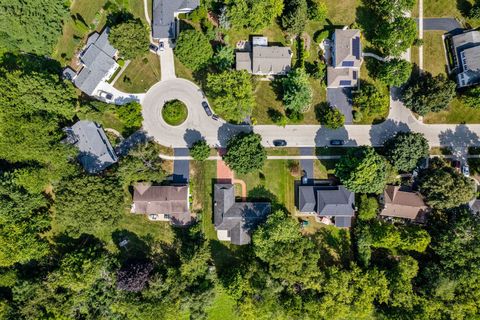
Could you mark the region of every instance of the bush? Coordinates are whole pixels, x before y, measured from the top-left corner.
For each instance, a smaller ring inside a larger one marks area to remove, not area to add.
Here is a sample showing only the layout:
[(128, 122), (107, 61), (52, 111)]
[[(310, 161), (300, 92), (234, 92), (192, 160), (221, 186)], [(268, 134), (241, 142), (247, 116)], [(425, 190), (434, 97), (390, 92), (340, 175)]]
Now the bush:
[(213, 55), (213, 50), (211, 45), (207, 37), (202, 33), (198, 31), (194, 30), (186, 30), (181, 32), (177, 40), (176, 46), (174, 50), (175, 54), (182, 63), (189, 68), (195, 71), (199, 70), (206, 66)]
[(260, 170), (263, 166), (267, 157), (265, 149), (261, 144), (261, 136), (253, 133), (242, 133), (232, 138), (228, 143), (227, 148), (227, 152), (223, 158), (228, 166), (237, 173), (244, 174)]
[(320, 31), (315, 32), (313, 39), (315, 43), (320, 43), (324, 40), (329, 36), (329, 34), (328, 30)]
[(166, 123), (173, 126), (177, 126), (184, 122), (188, 115), (188, 110), (185, 104), (178, 100), (172, 100), (165, 103), (162, 109), (162, 116)]
[(199, 161), (203, 161), (207, 159), (210, 155), (210, 148), (206, 141), (203, 139), (200, 140), (194, 143), (190, 149), (190, 154), (195, 160)]
[(462, 95), (463, 101), (465, 105), (471, 108), (480, 108), (480, 87), (474, 87), (470, 88)]
[(139, 129), (142, 125), (143, 118), (141, 112), (142, 108), (139, 102), (132, 102), (127, 104), (115, 107), (115, 112), (122, 122), (127, 132), (130, 133)]
[(375, 86), (371, 84), (366, 82), (362, 82), (360, 90), (355, 93), (353, 97), (353, 105), (362, 111), (362, 113), (368, 116), (381, 115), (385, 114), (388, 110), (389, 106), (389, 96), (381, 91)]
[(363, 194), (360, 197), (358, 212), (358, 219), (363, 220), (370, 220), (376, 217), (378, 212), (378, 207), (379, 207), (377, 199), (373, 197), (368, 197), (367, 195)]
[(345, 122), (345, 117), (341, 111), (338, 108), (332, 107), (329, 105), (325, 105), (321, 111), (322, 112), (321, 117), (321, 122), (325, 127), (333, 129), (337, 129), (343, 126)]

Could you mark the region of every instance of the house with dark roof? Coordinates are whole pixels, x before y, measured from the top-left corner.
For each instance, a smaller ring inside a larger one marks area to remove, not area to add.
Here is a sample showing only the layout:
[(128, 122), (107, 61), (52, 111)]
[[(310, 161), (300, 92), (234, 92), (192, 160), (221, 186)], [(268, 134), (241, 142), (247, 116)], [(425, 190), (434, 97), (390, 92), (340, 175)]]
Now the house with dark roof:
[(429, 208), (425, 203), (422, 197), (418, 192), (414, 192), (408, 189), (398, 186), (388, 185), (384, 192), (383, 199), (384, 207), (380, 214), (381, 216), (407, 219), (418, 222), (425, 222), (426, 214), (429, 212)]
[(474, 85), (480, 83), (480, 31), (474, 30), (468, 30), (460, 34), (452, 36), (451, 41), (453, 52), (453, 57), (454, 69), (457, 74), (457, 82), (459, 87), (464, 87)]
[(81, 53), (79, 58), (83, 68), (77, 73), (68, 67), (64, 69), (63, 74), (64, 78), (72, 81), (81, 91), (90, 96), (93, 96), (97, 94), (97, 88), (101, 82), (109, 79), (119, 67), (116, 61), (117, 51), (116, 49), (112, 47), (108, 40), (109, 29), (107, 26), (100, 34), (96, 32), (90, 35), (85, 48)]
[(275, 46), (269, 46), (267, 37), (252, 37), (252, 42), (245, 47), (246, 50), (240, 50), (236, 52), (236, 70), (245, 70), (251, 74), (264, 76), (271, 75), (283, 75), (287, 73), (291, 70), (291, 64), (292, 52), (289, 47)]
[(66, 142), (75, 146), (79, 151), (78, 160), (87, 172), (92, 173), (96, 173), (100, 172), (118, 161), (118, 159), (112, 147), (101, 126), (96, 123), (91, 121), (81, 120), (76, 123), (72, 126), (64, 129), (67, 135)]
[(229, 241), (233, 244), (238, 245), (243, 245), (251, 242), (251, 233), (258, 224), (265, 220), (266, 216), (270, 213), (271, 207), (270, 203), (264, 202), (235, 202), (235, 189), (233, 184), (215, 184), (214, 189), (214, 223), (218, 239), (222, 241)]
[(331, 64), (327, 68), (327, 88), (354, 87), (358, 86), (360, 73), (360, 68), (363, 62), (360, 37), (361, 37), (360, 30), (356, 29), (335, 29), (332, 40), (333, 44), (331, 48)]
[(153, 0), (152, 38), (156, 40), (165, 39), (175, 39), (178, 35), (179, 22), (177, 16), (181, 13), (188, 13), (196, 9), (200, 4), (200, 0)]
[(167, 221), (174, 225), (181, 226), (190, 224), (192, 220), (189, 203), (189, 189), (188, 185), (160, 186), (155, 186), (150, 183), (138, 183), (133, 186), (133, 203), (131, 209), (132, 213), (148, 215), (150, 220), (159, 221)]
[(348, 190), (343, 186), (306, 185), (300, 185), (298, 188), (298, 208), (300, 215), (313, 215), (322, 218), (322, 217), (333, 218), (337, 227), (350, 227), (352, 219), (355, 213), (355, 206), (354, 208), (355, 197), (354, 193)]

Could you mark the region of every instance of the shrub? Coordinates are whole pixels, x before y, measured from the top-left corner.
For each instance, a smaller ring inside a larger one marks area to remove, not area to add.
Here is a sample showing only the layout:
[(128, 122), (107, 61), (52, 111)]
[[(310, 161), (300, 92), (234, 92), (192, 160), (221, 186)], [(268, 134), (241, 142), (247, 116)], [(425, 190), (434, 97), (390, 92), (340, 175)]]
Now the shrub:
[(165, 103), (162, 109), (162, 116), (166, 123), (170, 125), (175, 126), (179, 125), (185, 121), (188, 115), (188, 111), (186, 105), (182, 102), (178, 100), (172, 100)]
[(194, 143), (190, 149), (190, 154), (195, 160), (199, 161), (203, 161), (207, 159), (210, 155), (210, 148), (206, 141), (203, 139), (200, 140)]

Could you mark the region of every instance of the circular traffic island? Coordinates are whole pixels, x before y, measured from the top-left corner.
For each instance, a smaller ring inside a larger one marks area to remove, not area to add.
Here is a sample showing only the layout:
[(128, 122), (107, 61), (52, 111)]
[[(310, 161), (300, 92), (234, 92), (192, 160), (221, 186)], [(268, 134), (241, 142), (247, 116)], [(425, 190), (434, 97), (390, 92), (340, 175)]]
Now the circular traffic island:
[(187, 118), (188, 114), (188, 110), (186, 105), (181, 101), (176, 99), (172, 100), (166, 102), (163, 107), (161, 112), (164, 121), (168, 124), (172, 126), (178, 126), (182, 124)]

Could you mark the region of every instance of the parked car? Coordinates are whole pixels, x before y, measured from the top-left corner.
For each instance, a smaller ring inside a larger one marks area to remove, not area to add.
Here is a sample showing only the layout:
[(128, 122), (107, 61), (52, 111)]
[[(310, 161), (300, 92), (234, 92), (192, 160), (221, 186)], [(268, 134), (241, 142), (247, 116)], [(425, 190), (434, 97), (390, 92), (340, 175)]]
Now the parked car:
[(158, 47), (160, 51), (164, 51), (165, 49), (164, 42), (162, 41), (160, 42), (159, 43), (159, 47)]
[(273, 140), (273, 145), (277, 147), (283, 147), (287, 145), (287, 142), (285, 140), (279, 139), (277, 140)]
[(108, 101), (113, 99), (113, 94), (109, 93), (105, 91), (99, 91), (98, 95)]
[(464, 164), (462, 167), (462, 173), (465, 177), (469, 177), (470, 175), (469, 167), (468, 164)]
[(301, 184), (304, 185), (308, 184), (308, 178), (307, 174), (305, 170), (302, 170)]
[(213, 115), (213, 113), (208, 104), (205, 100), (204, 102), (203, 100), (202, 105), (207, 115), (208, 117), (209, 115), (209, 117)]
[(159, 218), (157, 214), (149, 214), (148, 217), (148, 219), (154, 221), (159, 220)]
[(340, 146), (345, 144), (345, 141), (344, 140), (334, 139), (335, 140), (330, 140), (330, 145), (335, 146)]
[(212, 119), (218, 121), (219, 119), (218, 115), (214, 114), (212, 115)]
[(460, 161), (456, 160), (453, 160), (452, 163), (452, 167), (459, 172), (461, 171), (461, 165)]
[(149, 50), (154, 53), (157, 54), (157, 53), (159, 49), (159, 47), (153, 44), (150, 44), (149, 46)]

